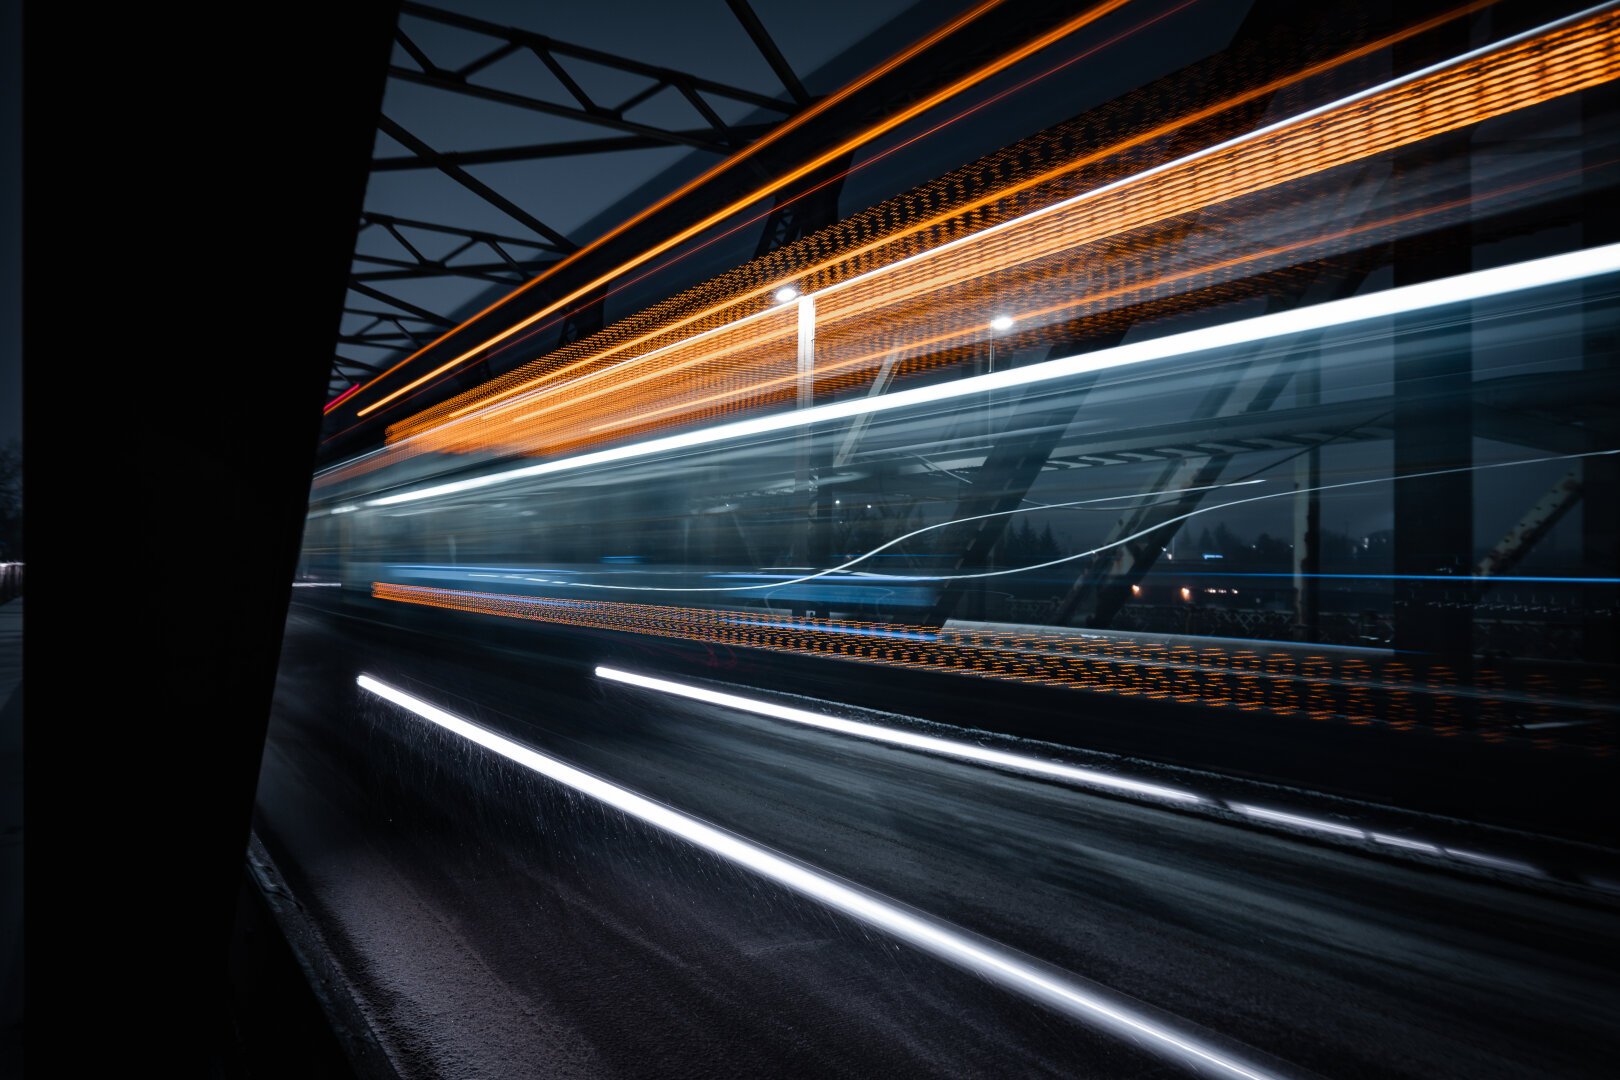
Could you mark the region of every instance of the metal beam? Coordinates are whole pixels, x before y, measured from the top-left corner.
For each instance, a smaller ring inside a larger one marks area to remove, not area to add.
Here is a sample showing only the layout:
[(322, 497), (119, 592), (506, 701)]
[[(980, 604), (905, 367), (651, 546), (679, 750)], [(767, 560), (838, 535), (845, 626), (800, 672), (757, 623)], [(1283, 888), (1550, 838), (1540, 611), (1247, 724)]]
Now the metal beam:
[(383, 312), (356, 307), (350, 304), (343, 307), (343, 314), (348, 315), (354, 315), (372, 318), (373, 322), (360, 330), (355, 332), (363, 333), (375, 326), (377, 322), (392, 321), (408, 317), (396, 312)]
[(763, 94), (657, 65), (643, 63), (602, 51), (560, 41), (548, 36), (439, 9), (410, 0), (401, 4), (402, 14), (418, 17), (544, 52), (581, 59), (600, 66), (643, 76), (675, 85), (686, 83), (701, 91), (789, 115), (796, 111), (795, 107)]
[(348, 367), (358, 369), (374, 375), (381, 375), (385, 369), (339, 354), (334, 356), (334, 367)]
[(519, 238), (461, 226), (430, 222), (372, 211), (364, 211), (361, 216), (362, 227), (369, 225), (394, 226), (426, 231), (472, 239), (492, 246), (502, 244), (531, 247), (538, 249), (550, 249), (552, 245), (528, 238)]
[(355, 255), (355, 261), (392, 269), (372, 270), (355, 269), (351, 274), (351, 280), (370, 282), (397, 280), (417, 280), (447, 277), (463, 277), (504, 285), (520, 284), (536, 273), (554, 264), (554, 259), (518, 263), (510, 262), (449, 265), (441, 261), (426, 261), (415, 263), (377, 256)]
[[(646, 64), (527, 31), (416, 3), (405, 3), (402, 13), (487, 37), (497, 45), (486, 54), (454, 70), (436, 64), (420, 44), (401, 31), (397, 38), (417, 67), (395, 62), (390, 68), (391, 78), (454, 93), (625, 132), (632, 140), (584, 140), (446, 156), (417, 152), (414, 158), (385, 158), (389, 168), (440, 167), (540, 158), (658, 146), (683, 146), (726, 155), (772, 125), (729, 126), (717, 113), (708, 99), (718, 97), (791, 117), (808, 98), (795, 94), (796, 103), (785, 103), (771, 96), (662, 66)], [(503, 58), (520, 51), (531, 52), (554, 76), (571, 101), (556, 101), (473, 82), (468, 77)], [(565, 57), (650, 80), (649, 84), (614, 108), (595, 101), (558, 58)], [(713, 131), (669, 129), (625, 118), (626, 111), (671, 87), (681, 94)], [(767, 35), (761, 48), (775, 49)], [(786, 77), (798, 84), (789, 69)]]
[(731, 147), (712, 138), (696, 137), (680, 130), (668, 130), (626, 119), (607, 109), (595, 111), (575, 106), (561, 105), (531, 96), (465, 82), (442, 72), (423, 72), (399, 66), (390, 68), (390, 76), (397, 79), (445, 91), (649, 137), (667, 145), (681, 145), (723, 154), (731, 152)]
[[(672, 144), (671, 138), (637, 134), (468, 151), (438, 152), (431, 159), (419, 155), (373, 158), (372, 172), (436, 168), (442, 163), (463, 166), (528, 161), (666, 147)], [(726, 127), (728, 137), (750, 141), (773, 129), (773, 124), (751, 124)], [(714, 132), (706, 129), (673, 132), (682, 145), (709, 140)]]
[[(561, 233), (547, 226), (532, 215), (457, 165), (437, 162), (436, 167), (444, 174), (538, 235), (546, 238), (558, 249), (564, 252), (576, 251), (578, 246)], [(378, 128), (419, 156), (432, 157), (437, 153), (426, 143), (387, 116), (381, 116)]]
[(1575, 465), (1551, 487), (1492, 548), (1475, 566), (1473, 572), (1476, 577), (1491, 577), (1510, 573), (1534, 547), (1567, 513), (1581, 498), (1583, 489), (1580, 465)]
[(830, 162), (800, 183), (777, 192), (772, 210), (765, 221), (755, 255), (759, 257), (777, 250), (839, 221), (838, 203), (845, 173), (849, 168), (853, 155), (849, 154)]
[(751, 7), (747, 0), (727, 0), (728, 5), (795, 102), (801, 106), (810, 103), (810, 96)]
[[(1014, 422), (999, 437), (972, 485), (959, 496), (951, 518), (966, 523), (945, 529), (943, 543), (955, 545), (956, 557), (947, 572), (954, 575), (983, 568), (991, 553), (1006, 533), (1013, 511), (1019, 507), (1080, 407), (1083, 398), (1075, 397), (1055, 406), (1038, 391), (1026, 391), (1023, 400), (1012, 407), (1014, 416), (1027, 409), (1039, 410), (1028, 425), (1013, 434)], [(922, 621), (925, 626), (942, 626), (951, 618), (967, 590), (963, 581), (948, 581), (936, 598), (934, 605)]]
[(450, 319), (400, 299), (360, 282), (354, 281), (351, 276), (349, 287), (354, 291), (395, 307), (401, 311), (407, 313), (433, 325), (448, 328), (456, 325)]
[[(1130, 589), (1152, 569), (1170, 539), (1180, 530), (1187, 513), (1198, 505), (1236, 455), (1230, 450), (1203, 459), (1191, 458), (1168, 462), (1151, 489), (1157, 492), (1180, 492), (1124, 512), (1109, 539), (1136, 537), (1108, 548), (1108, 553), (1089, 564), (1055, 608), (1051, 622), (1064, 626), (1089, 607), (1086, 626), (1106, 629), (1131, 596)], [(1209, 420), (1241, 413), (1263, 413), (1271, 409), (1294, 372), (1294, 355), (1273, 360), (1244, 362), (1241, 374), (1210, 387), (1196, 411), (1195, 419)], [(1275, 300), (1267, 307), (1273, 311), (1282, 304)]]

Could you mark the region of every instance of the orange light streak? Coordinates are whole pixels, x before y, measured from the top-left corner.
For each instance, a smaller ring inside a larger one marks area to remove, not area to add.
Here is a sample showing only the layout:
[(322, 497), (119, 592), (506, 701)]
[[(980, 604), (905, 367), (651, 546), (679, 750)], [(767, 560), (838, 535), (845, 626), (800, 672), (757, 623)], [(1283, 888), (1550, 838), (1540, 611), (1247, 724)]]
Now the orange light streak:
[[(497, 300), (359, 387), (363, 391), (524, 292), (614, 239), (709, 181), (729, 170), (968, 24), (1002, 4), (1006, 0), (984, 0), (980, 4), (947, 23), (843, 87), (778, 125), (761, 137), (546, 269), (535, 277)], [(341, 398), (328, 404), (327, 412), (337, 404)]]
[[(1060, 259), (1075, 289), (1086, 285), (1085, 246), (1351, 163), (1612, 79), (1620, 72), (1620, 12), (1611, 11), (1342, 105), (1252, 134), (823, 289), (817, 296), (818, 377), (877, 362), (895, 350), (893, 343), (839, 360), (819, 344), (852, 332), (861, 344), (872, 336), (873, 318), (884, 311), (913, 333), (903, 348), (910, 356), (981, 334), (984, 312), (953, 298), (952, 290), (984, 290), (991, 275), (1004, 278), (1041, 260)], [(582, 376), (540, 394), (497, 405), (485, 404), (473, 417), (424, 432), (428, 445), (446, 449), (504, 447), (555, 449), (603, 427), (623, 425), (791, 384), (794, 378), (790, 351), (768, 361), (782, 374), (762, 382), (750, 345), (787, 342), (785, 325), (769, 330), (732, 325), (735, 334), (706, 334)], [(720, 377), (735, 383), (719, 392), (607, 423), (600, 422), (679, 392), (673, 376), (706, 368), (706, 390)], [(1107, 296), (1090, 293), (1023, 313), (1025, 318), (1049, 316)], [(915, 337), (915, 329), (943, 320), (957, 324), (927, 337)], [(666, 384), (650, 393), (625, 397), (625, 391), (657, 380)], [(498, 420), (499, 414), (529, 405), (525, 414)], [(605, 408), (590, 410), (586, 405), (609, 395)], [(1208, 265), (1171, 278), (1210, 271)]]
[[(1170, 699), (1241, 713), (1259, 711), (1298, 719), (1361, 722), (1375, 714), (1374, 698), (1400, 700), (1408, 718), (1388, 727), (1398, 731), (1420, 730), (1416, 716), (1453, 734), (1496, 740), (1520, 733), (1504, 719), (1466, 731), (1447, 722), (1457, 709), (1458, 685), (1441, 666), (1420, 677), (1401, 661), (1270, 651), (1262, 657), (1254, 648), (1205, 645), (1200, 649), (1132, 639), (1085, 638), (1030, 629), (923, 625), (825, 617), (790, 618), (752, 610), (711, 609), (528, 596), (378, 582), (372, 583), (372, 596), (381, 600), (473, 614), (926, 671), (1158, 700)], [(1572, 729), (1569, 737), (1596, 754), (1613, 753), (1613, 729), (1602, 724)], [(1551, 709), (1551, 693), (1531, 676), (1517, 692)]]
[[(1240, 269), (1322, 245), (1466, 207), (1578, 175), (1582, 170), (1576, 169), (1388, 216), (1373, 221), (1192, 267), (1147, 280), (1136, 281), (1078, 299), (1020, 312), (1020, 323), (1043, 319), (1054, 322), (1082, 308), (1128, 297), (1229, 270)], [(618, 427), (630, 427), (672, 412), (689, 410), (737, 396), (738, 391), (727, 391), (592, 427), (591, 432)], [(816, 379), (847, 369), (868, 370), (889, 356), (895, 350), (884, 348), (816, 368)], [(975, 327), (968, 331), (956, 330), (908, 344), (907, 349), (946, 348), (963, 342), (964, 333), (982, 337), (982, 328)], [(796, 373), (750, 385), (743, 393), (762, 394), (793, 387), (801, 376)]]
[(947, 222), (1144, 145), (1278, 91), (1391, 46), (1489, 6), (1497, 0), (1474, 0), (1466, 5), (1395, 32), (1334, 57), (1189, 113), (1025, 180), (1003, 188), (899, 231), (839, 254), (733, 298), (613, 346), (588, 357), (466, 404), (440, 416), (435, 409), (400, 426), (394, 435), (409, 434), (431, 423), (450, 419), (564, 377), (585, 366), (593, 365), (728, 310), (765, 302), (782, 285), (811, 278), (910, 237), (920, 235)]
[[(850, 138), (839, 143), (773, 181), (754, 190), (595, 279), (359, 411), (355, 414), (362, 417), (584, 296), (628, 270), (638, 267), (738, 212), (966, 90), (1130, 2), (1127, 0), (1105, 0), (1096, 7), (1066, 22)], [(544, 278), (543, 274), (522, 287), (526, 289)], [(968, 13), (976, 18), (981, 8)]]

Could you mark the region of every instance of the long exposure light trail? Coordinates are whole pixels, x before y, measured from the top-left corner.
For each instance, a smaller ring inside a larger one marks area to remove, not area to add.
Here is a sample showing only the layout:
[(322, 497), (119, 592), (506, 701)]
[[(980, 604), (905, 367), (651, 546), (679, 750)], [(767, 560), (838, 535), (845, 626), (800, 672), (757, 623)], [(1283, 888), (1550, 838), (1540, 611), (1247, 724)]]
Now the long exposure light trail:
[(355, 680), (361, 688), (445, 730), (589, 798), (695, 846), (1013, 992), (1063, 1012), (1070, 1017), (1127, 1040), (1181, 1066), (1202, 1072), (1251, 1080), (1271, 1080), (1279, 1074), (1241, 1060), (1077, 980), (1037, 966), (1003, 946), (968, 933), (837, 878), (513, 740), (364, 673)]
[[(1020, 322), (1027, 326), (1033, 320), (1050, 319), (1107, 301), (1194, 279), (1207, 279), (1217, 273), (1239, 268), (1251, 268), (1277, 256), (1384, 229), (1392, 225), (1417, 220), (1440, 211), (1478, 205), (1495, 193), (1469, 195), (1442, 205), (1423, 208), (1235, 256), (1217, 262), (1196, 265), (1144, 281), (1136, 281), (1020, 312)], [(746, 396), (754, 397), (795, 383), (803, 377), (794, 373), (672, 404), (590, 427), (591, 433), (631, 427), (656, 418)], [(618, 391), (638, 383), (666, 377), (685, 367), (705, 362), (706, 356), (680, 364), (665, 366), (592, 393), (576, 394), (577, 384), (570, 384), (569, 400), (524, 414), (528, 422), (549, 411), (574, 408), (588, 398)], [(884, 348), (817, 366), (817, 378), (852, 368), (865, 369), (894, 351)], [(959, 328), (908, 343), (908, 351), (960, 343), (965, 333)], [(1502, 190), (1515, 193), (1555, 178), (1542, 178)], [(688, 343), (684, 342), (659, 349), (659, 354)], [(1572, 172), (1564, 172), (1555, 179), (1566, 179)], [(708, 334), (687, 340), (695, 343)]]
[(935, 737), (828, 715), (599, 665), (594, 672), (599, 678), (851, 736), (1041, 776), (1091, 788), (1102, 788), (1179, 803), (1199, 803), (1202, 797), (1180, 789), (1103, 772), (977, 746), (956, 740)]
[[(856, 323), (876, 308), (891, 307), (906, 296), (921, 297), (993, 270), (999, 273), (1059, 251), (1302, 178), (1473, 123), (1611, 78), (1620, 70), (1611, 41), (1616, 33), (1612, 11), (1571, 17), (1388, 82), (1003, 223), (828, 286), (817, 295), (824, 299), (869, 280), (873, 286), (830, 316)], [(398, 428), (397, 435), (417, 431), (557, 381), (679, 327), (676, 323), (486, 395), (448, 411), (432, 410)], [(896, 238), (887, 237), (824, 262), (823, 267), (852, 260)], [(570, 379), (559, 407), (573, 407), (580, 388)], [(767, 294), (782, 283), (773, 281), (731, 305)], [(1078, 168), (1081, 163), (1068, 163), (1032, 183)], [(640, 366), (668, 346), (624, 363)], [(916, 268), (945, 259), (942, 269)], [(800, 280), (816, 272), (814, 267), (794, 274)], [(708, 318), (717, 308), (682, 321)], [(620, 364), (606, 374), (617, 382)]]
[(773, 414), (377, 497), (368, 501), (369, 506), (393, 506), (472, 491), (508, 483), (680, 451), (873, 414), (1051, 382), (1097, 372), (1331, 328), (1591, 278), (1620, 271), (1620, 243), (1251, 318), (1042, 363), (897, 392)]
[(521, 294), (595, 251), (641, 222), (741, 163), (883, 76), (1002, 4), (1006, 0), (984, 0), (856, 79), (799, 112), (704, 172), (539, 273), (532, 279), (505, 295), (364, 384), (358, 384), (326, 405), (327, 413), (357, 391), (365, 389), (398, 370)]
[[(783, 618), (759, 612), (539, 596), (377, 580), (371, 594), (381, 601), (586, 630), (665, 638), (716, 646), (748, 649), (1162, 701), (1205, 704), (1215, 709), (1380, 724), (1395, 732), (1420, 730), (1413, 719), (1427, 713), (1432, 731), (1495, 740), (1525, 733), (1499, 704), (1513, 702), (1578, 718), (1597, 753), (1611, 752), (1613, 701), (1569, 699), (1531, 681), (1519, 688), (1501, 683), (1487, 690), (1455, 685), (1445, 664), (1416, 669), (1406, 657), (1368, 655), (1365, 650), (1300, 650), (1298, 643), (1166, 642), (1071, 632), (1052, 627), (953, 623), (935, 626), (828, 617)], [(1465, 700), (1479, 704), (1479, 722), (1464, 730), (1456, 725), (1456, 710)]]
[[(1310, 176), (1594, 84), (1620, 74), (1620, 50), (1614, 49), (1620, 14), (1609, 10), (1588, 18), (1575, 18), (1418, 72), (829, 286), (815, 294), (818, 337), (868, 325), (874, 314), (925, 301), (930, 309), (908, 317), (949, 324), (930, 334), (911, 334), (900, 355), (943, 354), (980, 335), (982, 320), (970, 305), (937, 303), (950, 290), (1083, 248), (1090, 243)], [(482, 402), (451, 413), (439, 427), (419, 432), (441, 449), (464, 450), (496, 445), (521, 451), (568, 445), (596, 431), (634, 425), (668, 413), (781, 389), (793, 381), (791, 326), (778, 320), (749, 338), (698, 336), (604, 368), (602, 354), (536, 378), (552, 387), (535, 400), (518, 395), (523, 383)], [(836, 360), (817, 358), (816, 377), (867, 369), (895, 351), (892, 345)], [(1075, 283), (1082, 297), (1045, 305), (1029, 314), (1044, 319), (1095, 301), (1094, 289)], [(701, 395), (718, 378), (745, 385)], [(582, 364), (596, 367), (560, 384), (554, 380)], [(623, 397), (627, 389), (656, 381), (639, 396)], [(1066, 274), (1085, 273), (1082, 259)], [(738, 332), (758, 315), (733, 323)]]
[(1072, 18), (958, 80), (891, 115), (857, 135), (840, 142), (805, 163), (666, 238), (611, 271), (597, 277), (490, 338), (359, 410), (357, 415), (366, 415), (566, 306), (624, 273), (679, 245), (732, 215), (914, 118), (1123, 6), (1129, 0), (1104, 0), (1100, 4)]
[[(786, 587), (833, 579), (877, 583), (944, 583), (1012, 576), (1085, 560), (1124, 547), (1155, 532), (1204, 515), (1254, 503), (1445, 476), (1620, 455), (1620, 448), (1513, 460), (1405, 474), (1398, 477), (1380, 477), (1275, 491), (1200, 507), (1165, 519), (1101, 545), (1040, 562), (990, 570), (944, 574), (896, 574), (870, 571), (841, 578), (850, 570), (915, 537), (967, 523), (1031, 512), (1080, 507), (1120, 499), (1116, 496), (1000, 511), (947, 520), (908, 531), (830, 567), (812, 569), (799, 576), (779, 575), (768, 581), (745, 585), (660, 586), (644, 582), (617, 584), (579, 580), (556, 581), (534, 578), (528, 580), (582, 589), (643, 593), (761, 593), (767, 595)], [(1439, 580), (1457, 583), (1493, 581), (1490, 576), (1458, 575), (1317, 575), (1309, 576), (1388, 581), (1405, 580)], [(1264, 480), (1250, 479), (1223, 485), (1206, 485), (1181, 492), (1213, 491), (1259, 484)], [(1615, 579), (1531, 578), (1537, 581), (1604, 584)], [(1185, 576), (1213, 576), (1194, 573)]]
[(993, 750), (963, 742), (920, 735), (893, 727), (861, 722), (680, 682), (599, 665), (594, 670), (599, 678), (647, 690), (851, 736), (1061, 780), (1088, 788), (1097, 788), (1155, 799), (1165, 799), (1206, 812), (1224, 810), (1273, 826), (1357, 842), (1394, 847), (1435, 858), (1451, 858), (1517, 874), (1544, 877), (1545, 871), (1521, 860), (1440, 845), (1312, 815), (1199, 794), (1114, 774)]
[[(1486, 7), (1495, 0), (1477, 0), (1336, 56), (1176, 118), (1141, 133), (1110, 144), (1056, 168), (1005, 187), (939, 215), (935, 215), (866, 244), (794, 272), (794, 278), (811, 278), (842, 263), (851, 263), (864, 255), (914, 236), (923, 235), (944, 222), (983, 207), (1179, 131), (1187, 127), (1366, 56)], [(714, 315), (719, 310), (771, 294), (781, 285), (774, 281), (714, 308), (704, 309), (603, 351), (581, 363), (594, 363)], [(449, 415), (457, 417), (476, 405), (487, 403), (564, 376), (578, 364), (547, 373), (516, 386), (501, 389), (492, 396), (478, 394), (473, 406), (456, 407)], [(407, 428), (414, 431), (421, 421), (406, 421)]]

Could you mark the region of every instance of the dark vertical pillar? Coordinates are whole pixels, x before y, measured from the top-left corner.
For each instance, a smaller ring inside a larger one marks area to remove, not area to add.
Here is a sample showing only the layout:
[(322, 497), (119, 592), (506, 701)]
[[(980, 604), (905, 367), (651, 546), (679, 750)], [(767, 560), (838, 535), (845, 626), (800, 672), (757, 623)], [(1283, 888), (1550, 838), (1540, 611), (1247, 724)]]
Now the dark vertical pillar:
[(31, 537), (27, 666), (29, 801), (28, 996), (31, 1063), (42, 1073), (120, 1074), (134, 1061), (164, 1076), (218, 1076), (231, 1044), (226, 958), (325, 394), (397, 12), (387, 0), (324, 7), (74, 8), (33, 2), (24, 9), (25, 352)]
[[(1583, 576), (1599, 578), (1620, 578), (1620, 456), (1606, 455), (1581, 462)], [(1587, 248), (1620, 242), (1620, 194), (1612, 185), (1600, 187), (1594, 182), (1605, 171), (1612, 177), (1612, 164), (1604, 159), (1612, 152), (1590, 137), (1583, 144), (1583, 182), (1588, 185), (1582, 201), (1582, 244)], [(1612, 665), (1620, 658), (1620, 587), (1606, 583), (1582, 588), (1582, 657), (1590, 662)], [(1587, 372), (1604, 372), (1611, 403), (1620, 377), (1620, 348), (1611, 314), (1604, 319), (1588, 318), (1583, 336), (1583, 366)], [(1585, 92), (1582, 103), (1583, 134), (1610, 123), (1620, 107), (1620, 88), (1608, 86)], [(1611, 418), (1595, 436), (1596, 446), (1605, 449), (1620, 447), (1620, 427)], [(1605, 282), (1585, 288), (1588, 305), (1606, 299), (1613, 286)]]
[[(1320, 613), (1321, 559), (1321, 450), (1319, 446), (1310, 449), (1295, 461), (1295, 496), (1293, 500), (1294, 618), (1296, 635), (1303, 641), (1321, 641)], [(1296, 379), (1296, 402), (1302, 409), (1320, 404), (1320, 356), (1314, 352), (1302, 360)]]
[[(1472, 463), (1472, 336), (1464, 314), (1442, 340), (1419, 329), (1431, 316), (1421, 314), (1394, 319), (1394, 632), (1396, 648), (1444, 660), (1461, 674), (1472, 654), (1473, 616), (1467, 577), (1473, 564), (1474, 477), (1464, 470)], [(1466, 223), (1395, 242), (1393, 283), (1396, 287), (1466, 273), (1472, 269), (1472, 228)], [(1396, 193), (1443, 179), (1448, 187), (1467, 191), (1470, 177), (1469, 134), (1465, 131), (1428, 141), (1398, 155), (1394, 165)], [(1446, 54), (1460, 54), (1470, 47), (1467, 19), (1442, 30)], [(1396, 72), (1412, 71), (1423, 58), (1395, 49)], [(1454, 575), (1459, 579), (1454, 586), (1444, 579)]]

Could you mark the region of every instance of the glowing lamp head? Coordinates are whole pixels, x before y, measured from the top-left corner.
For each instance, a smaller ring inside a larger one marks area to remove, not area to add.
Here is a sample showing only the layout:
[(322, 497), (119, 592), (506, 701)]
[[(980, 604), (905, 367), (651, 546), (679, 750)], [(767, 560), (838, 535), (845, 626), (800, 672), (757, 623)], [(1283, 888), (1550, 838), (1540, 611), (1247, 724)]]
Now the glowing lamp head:
[(990, 320), (990, 326), (992, 330), (999, 332), (1003, 332), (1011, 329), (1014, 324), (1014, 320), (1011, 316), (1005, 315), (998, 315)]
[(786, 285), (776, 290), (774, 294), (774, 300), (779, 303), (786, 303), (795, 299), (800, 295), (796, 287), (790, 285)]

